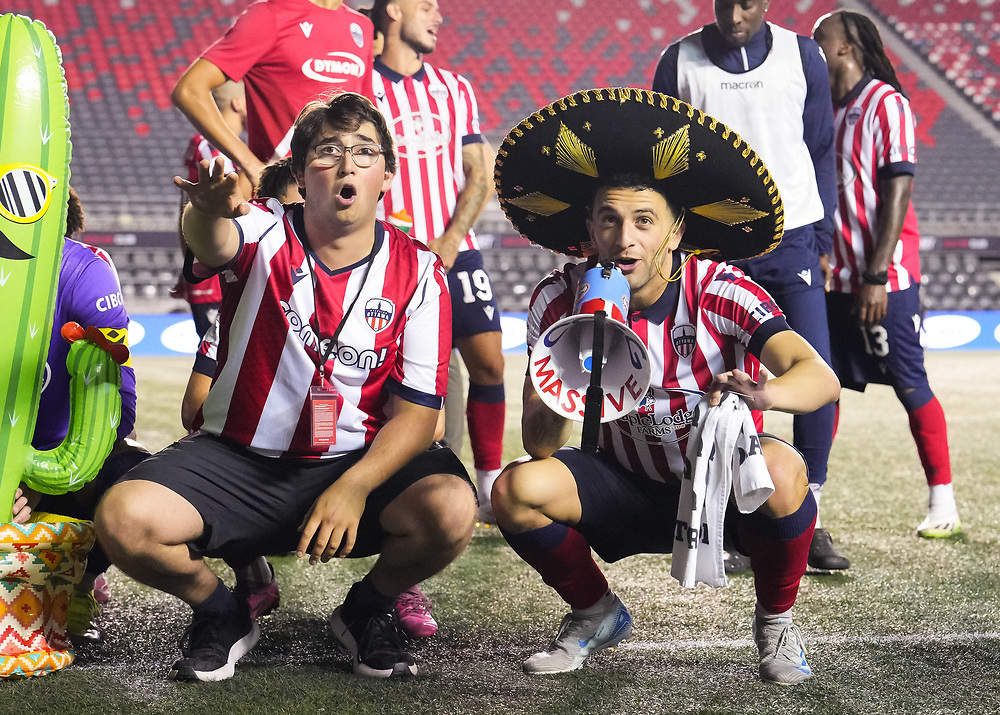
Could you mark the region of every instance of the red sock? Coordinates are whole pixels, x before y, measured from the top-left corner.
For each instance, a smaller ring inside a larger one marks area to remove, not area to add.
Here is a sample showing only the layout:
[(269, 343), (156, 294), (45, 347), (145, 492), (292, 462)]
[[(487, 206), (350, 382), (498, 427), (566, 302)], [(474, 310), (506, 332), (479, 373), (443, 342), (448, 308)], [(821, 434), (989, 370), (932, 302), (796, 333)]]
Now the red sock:
[(935, 396), (921, 407), (908, 413), (911, 432), (915, 441), (928, 486), (948, 484), (952, 482), (947, 432), (947, 426), (943, 409)]
[(739, 537), (744, 550), (750, 557), (755, 579), (755, 590), (759, 605), (770, 613), (782, 613), (792, 608), (795, 602), (801, 577), (806, 573), (808, 553), (813, 535), (817, 510), (812, 494), (807, 494), (803, 503), (795, 513), (778, 519), (771, 519), (755, 513), (742, 518), (739, 523)]
[(594, 560), (588, 543), (580, 533), (562, 524), (554, 522), (548, 526), (516, 534), (503, 533), (509, 544), (518, 555), (541, 575), (544, 582), (553, 588), (573, 609), (586, 609), (597, 603), (608, 590), (608, 582)]
[(504, 385), (494, 386), (486, 386), (470, 384), (467, 405), (467, 415), (469, 434), (475, 468), (481, 470), (499, 470), (501, 466), (505, 415)]

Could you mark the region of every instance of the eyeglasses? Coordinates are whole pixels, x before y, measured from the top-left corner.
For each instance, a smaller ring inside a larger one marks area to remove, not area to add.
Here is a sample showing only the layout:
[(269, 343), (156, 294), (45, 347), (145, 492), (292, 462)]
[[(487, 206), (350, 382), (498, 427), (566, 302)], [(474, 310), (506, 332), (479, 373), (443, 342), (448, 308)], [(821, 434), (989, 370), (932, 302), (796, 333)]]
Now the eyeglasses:
[(375, 144), (359, 144), (348, 147), (341, 146), (337, 144), (328, 143), (315, 146), (312, 151), (314, 155), (312, 163), (322, 166), (332, 167), (340, 164), (346, 152), (350, 153), (355, 164), (360, 168), (367, 168), (373, 166), (382, 152), (381, 148)]

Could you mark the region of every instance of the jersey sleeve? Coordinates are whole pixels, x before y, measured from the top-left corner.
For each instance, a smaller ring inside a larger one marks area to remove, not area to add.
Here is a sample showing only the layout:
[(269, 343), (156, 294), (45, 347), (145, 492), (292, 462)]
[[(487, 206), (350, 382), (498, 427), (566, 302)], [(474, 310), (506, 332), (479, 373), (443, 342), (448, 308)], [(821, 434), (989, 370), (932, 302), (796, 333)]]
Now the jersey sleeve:
[(580, 275), (573, 270), (573, 264), (567, 264), (563, 269), (553, 271), (536, 286), (530, 299), (527, 320), (526, 337), (527, 351), (530, 355), (537, 341), (544, 332), (560, 319), (569, 315), (573, 307), (576, 284)]
[(915, 174), (916, 155), (915, 124), (909, 102), (899, 92), (890, 92), (880, 101), (875, 111), (873, 132), (876, 156), (876, 167), (880, 176), (886, 175)]
[(444, 270), (439, 259), (428, 251), (419, 249), (421, 274), (412, 299), (406, 310), (406, 324), (403, 330), (395, 366), (387, 385), (394, 393), (410, 402), (437, 409), (442, 407), (447, 388), (449, 363), (452, 346), (451, 337), (451, 302)]
[(240, 81), (244, 76), (273, 46), (276, 39), (274, 16), (268, 4), (258, 2), (250, 5), (236, 20), (225, 35), (207, 48), (201, 57), (216, 66), (231, 80)]
[(460, 101), (464, 102), (466, 122), (460, 129), (462, 133), (462, 145), (484, 142), (481, 132), (478, 104), (471, 84), (461, 75), (456, 76), (460, 89)]
[(763, 345), (771, 336), (788, 328), (784, 315), (774, 300), (766, 290), (751, 280), (741, 271), (725, 264), (719, 264), (716, 274), (706, 287), (702, 300), (702, 313), (719, 333), (732, 336), (758, 358)]

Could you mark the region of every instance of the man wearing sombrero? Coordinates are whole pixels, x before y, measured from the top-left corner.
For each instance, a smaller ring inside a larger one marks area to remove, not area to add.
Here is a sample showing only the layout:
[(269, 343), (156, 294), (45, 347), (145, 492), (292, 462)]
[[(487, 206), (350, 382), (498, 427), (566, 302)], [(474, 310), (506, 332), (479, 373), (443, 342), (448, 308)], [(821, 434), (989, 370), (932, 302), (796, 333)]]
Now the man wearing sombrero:
[[(726, 583), (715, 531), (683, 528), (676, 518), (682, 481), (694, 471), (686, 453), (695, 410), (704, 396), (705, 425), (712, 405), (740, 402), (725, 394), (736, 392), (755, 410), (776, 409), (798, 415), (837, 400), (840, 387), (832, 371), (804, 339), (790, 329), (772, 298), (740, 271), (717, 260), (749, 257), (771, 250), (781, 238), (783, 216), (781, 200), (766, 168), (753, 150), (725, 125), (673, 98), (646, 90), (602, 89), (576, 93), (534, 113), (511, 131), (498, 152), (496, 179), (500, 202), (518, 232), (541, 246), (588, 260), (551, 273), (534, 290), (528, 316), (529, 357), (540, 335), (571, 311), (579, 278), (599, 261), (620, 268), (632, 290), (629, 323), (649, 351), (653, 381), (634, 412), (601, 425), (596, 453), (566, 447), (571, 423), (545, 405), (526, 379), (523, 398), (523, 443), (529, 456), (509, 466), (495, 485), (492, 504), (500, 528), (512, 547), (571, 607), (550, 647), (523, 662), (527, 673), (555, 673), (579, 669), (590, 653), (613, 645), (632, 634), (631, 616), (594, 561), (591, 548), (607, 562), (642, 553), (679, 553), (675, 546), (693, 537), (718, 553), (718, 581)], [(732, 498), (723, 523), (752, 561), (757, 599), (753, 628), (760, 655), (760, 678), (782, 684), (800, 683), (811, 675), (800, 633), (790, 618), (815, 525), (816, 505), (809, 492), (804, 460), (790, 445), (770, 435), (754, 436), (774, 490), (752, 513), (740, 513)], [(734, 465), (748, 455), (722, 455)], [(756, 428), (763, 426), (760, 412), (754, 412)]]

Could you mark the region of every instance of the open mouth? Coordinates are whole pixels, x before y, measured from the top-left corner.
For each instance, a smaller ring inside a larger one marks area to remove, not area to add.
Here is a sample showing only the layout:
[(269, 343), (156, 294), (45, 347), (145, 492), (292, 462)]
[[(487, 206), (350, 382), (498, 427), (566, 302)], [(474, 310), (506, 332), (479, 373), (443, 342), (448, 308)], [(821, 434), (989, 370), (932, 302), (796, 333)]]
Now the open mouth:
[(357, 196), (357, 191), (354, 186), (347, 184), (343, 186), (337, 194), (341, 204), (347, 206), (353, 204)]
[(634, 258), (617, 258), (614, 262), (617, 266), (622, 267), (629, 267), (637, 263), (638, 259)]

